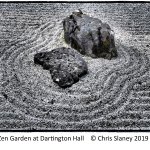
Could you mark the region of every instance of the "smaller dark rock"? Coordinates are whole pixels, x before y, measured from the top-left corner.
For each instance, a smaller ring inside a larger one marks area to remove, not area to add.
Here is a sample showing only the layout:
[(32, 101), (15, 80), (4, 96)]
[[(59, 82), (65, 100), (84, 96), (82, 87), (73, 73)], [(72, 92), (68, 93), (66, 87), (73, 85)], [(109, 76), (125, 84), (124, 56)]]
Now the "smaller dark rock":
[(62, 47), (63, 48), (58, 48), (48, 52), (42, 52), (35, 54), (34, 59), (34, 63), (42, 65), (44, 69), (49, 70), (50, 70), (51, 76), (54, 82), (58, 84), (61, 87), (69, 87), (73, 84), (79, 81), (79, 77), (83, 76), (84, 75), (88, 72), (88, 68), (86, 63), (80, 54), (76, 51), (74, 49)]

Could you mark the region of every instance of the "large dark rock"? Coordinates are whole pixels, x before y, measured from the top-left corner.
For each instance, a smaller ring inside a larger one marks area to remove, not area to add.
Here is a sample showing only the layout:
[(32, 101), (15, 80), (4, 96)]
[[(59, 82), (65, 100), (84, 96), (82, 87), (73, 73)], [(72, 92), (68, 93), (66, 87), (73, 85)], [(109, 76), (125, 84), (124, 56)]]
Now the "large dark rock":
[(34, 63), (42, 65), (44, 69), (50, 70), (51, 75), (54, 82), (55, 82), (61, 87), (68, 87), (77, 82), (78, 80), (79, 82), (79, 77), (80, 77), (88, 72), (88, 68), (86, 63), (81, 56), (76, 50), (70, 48), (66, 48), (62, 47), (63, 48), (58, 48), (48, 52), (42, 52), (35, 54), (34, 59)]
[(102, 23), (102, 21), (96, 18), (93, 18), (85, 14), (84, 14), (79, 10), (78, 12), (74, 12), (68, 17), (63, 20), (64, 37), (66, 42), (72, 46), (70, 47), (72, 47), (78, 50), (81, 54), (89, 56), (94, 58), (97, 57), (102, 57), (107, 59), (111, 59), (113, 57), (117, 57), (117, 51), (115, 47), (115, 43), (114, 39), (113, 32), (108, 24), (104, 23)]

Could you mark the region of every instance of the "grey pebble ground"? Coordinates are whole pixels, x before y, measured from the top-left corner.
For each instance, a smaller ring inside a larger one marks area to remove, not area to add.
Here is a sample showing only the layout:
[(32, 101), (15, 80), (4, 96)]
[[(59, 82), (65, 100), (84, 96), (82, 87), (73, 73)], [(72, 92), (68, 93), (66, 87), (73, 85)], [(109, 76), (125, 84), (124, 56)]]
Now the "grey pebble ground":
[[(130, 130), (128, 129), (146, 130), (150, 130), (150, 3), (0, 3), (0, 92), (0, 130), (89, 130)], [(48, 70), (43, 71), (42, 67), (34, 65), (33, 58), (36, 53), (50, 50), (63, 46), (68, 47), (63, 38), (62, 19), (69, 15), (76, 9), (80, 9), (85, 13), (100, 19), (104, 22), (108, 23), (115, 32), (116, 44), (119, 56), (115, 59), (110, 60), (102, 59), (93, 59), (89, 57), (83, 57), (87, 62), (89, 69), (89, 73), (78, 82), (71, 87), (63, 89), (56, 85), (52, 80)]]

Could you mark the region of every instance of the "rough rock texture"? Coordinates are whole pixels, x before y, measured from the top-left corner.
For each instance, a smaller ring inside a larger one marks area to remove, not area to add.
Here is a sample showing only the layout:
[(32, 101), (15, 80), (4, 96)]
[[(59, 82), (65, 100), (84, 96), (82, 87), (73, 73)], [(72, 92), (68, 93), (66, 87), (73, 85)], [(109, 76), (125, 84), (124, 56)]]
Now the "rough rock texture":
[(72, 46), (70, 47), (72, 47), (78, 50), (81, 54), (93, 57), (102, 57), (107, 59), (111, 59), (113, 57), (117, 57), (117, 51), (115, 47), (115, 43), (114, 39), (113, 32), (108, 24), (104, 23), (102, 23), (100, 19), (90, 17), (87, 15), (82, 13), (80, 9), (78, 12), (73, 12), (72, 15), (71, 15), (63, 20), (64, 36), (66, 42)]
[(62, 47), (53, 50), (49, 52), (42, 52), (35, 54), (34, 59), (34, 63), (42, 65), (44, 69), (50, 70), (51, 75), (54, 82), (55, 82), (61, 87), (68, 87), (77, 82), (81, 76), (87, 73), (88, 69), (87, 65), (86, 63), (78, 52), (70, 48), (66, 48)]

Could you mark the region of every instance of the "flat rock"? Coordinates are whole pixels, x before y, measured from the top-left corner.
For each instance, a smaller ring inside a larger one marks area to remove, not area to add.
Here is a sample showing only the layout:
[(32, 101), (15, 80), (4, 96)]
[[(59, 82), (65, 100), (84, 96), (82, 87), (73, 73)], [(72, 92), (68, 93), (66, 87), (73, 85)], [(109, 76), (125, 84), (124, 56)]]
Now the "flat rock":
[(84, 15), (80, 9), (79, 11), (75, 12), (74, 12), (68, 17), (63, 20), (64, 38), (67, 44), (68, 43), (72, 47), (79, 51), (81, 54), (95, 58), (100, 57), (107, 58), (105, 59), (110, 59), (113, 57), (117, 57), (117, 51), (115, 45), (114, 37), (113, 32), (108, 24), (104, 23), (102, 23), (102, 21), (96, 18), (93, 18), (85, 14)]
[(49, 70), (50, 70), (51, 76), (54, 82), (58, 84), (61, 87), (69, 87), (73, 84), (79, 81), (79, 78), (84, 75), (88, 72), (88, 68), (86, 63), (82, 57), (80, 53), (79, 53), (75, 50), (70, 48), (60, 47), (62, 48), (53, 49), (52, 51), (46, 52), (42, 52), (35, 54), (34, 59), (34, 63), (37, 64), (42, 65), (44, 69)]

